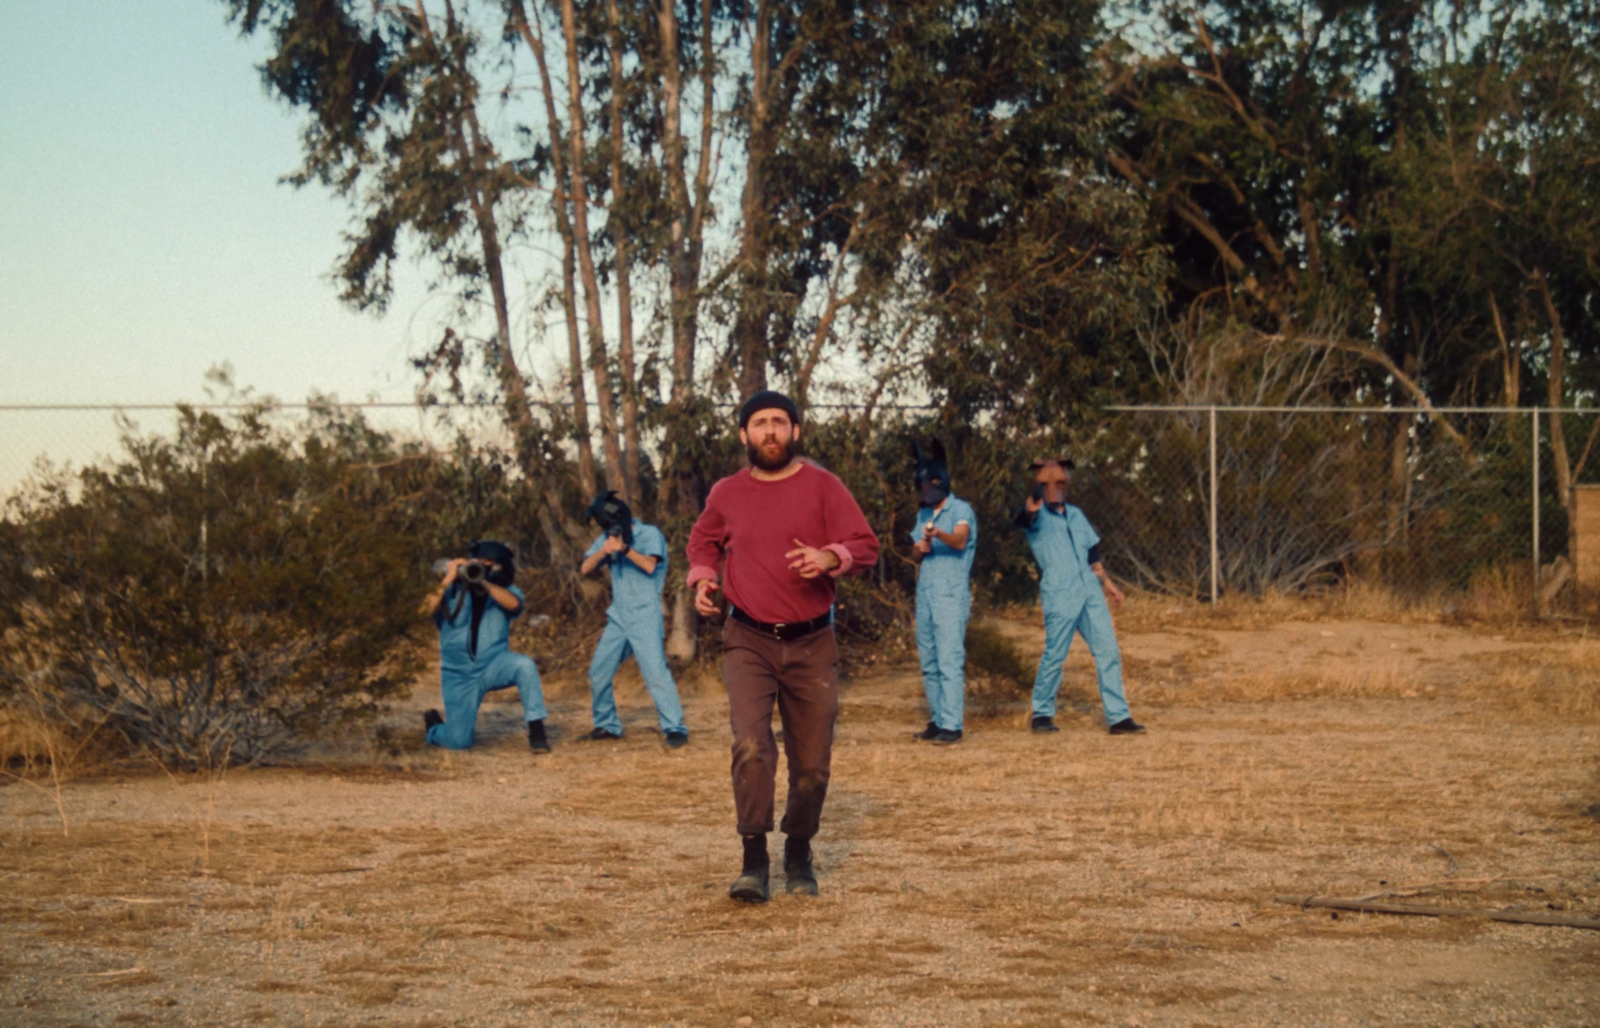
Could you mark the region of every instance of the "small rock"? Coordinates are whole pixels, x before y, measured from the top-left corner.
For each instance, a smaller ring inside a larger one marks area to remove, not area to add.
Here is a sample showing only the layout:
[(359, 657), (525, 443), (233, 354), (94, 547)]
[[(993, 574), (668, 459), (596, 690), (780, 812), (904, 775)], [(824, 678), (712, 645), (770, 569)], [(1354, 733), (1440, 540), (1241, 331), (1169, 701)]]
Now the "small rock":
[(749, 1016), (743, 1016), (737, 1019), (736, 1024), (741, 1028), (745, 1028), (753, 1023), (753, 1018)]
[(809, 1006), (816, 1007), (820, 1005), (820, 998), (815, 995), (808, 996), (807, 1002)]

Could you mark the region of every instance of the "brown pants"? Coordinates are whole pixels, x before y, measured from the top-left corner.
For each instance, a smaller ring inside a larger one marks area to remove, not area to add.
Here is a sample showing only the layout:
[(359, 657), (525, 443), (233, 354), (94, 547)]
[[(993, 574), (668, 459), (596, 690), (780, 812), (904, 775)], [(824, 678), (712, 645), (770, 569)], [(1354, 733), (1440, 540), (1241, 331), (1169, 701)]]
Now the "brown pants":
[(834, 728), (838, 709), (838, 649), (832, 626), (788, 642), (776, 640), (729, 618), (723, 629), (725, 679), (729, 697), (733, 739), (731, 772), (739, 832), (743, 835), (763, 834), (773, 830), (777, 750), (770, 722), (775, 700), (781, 717), (790, 786), (782, 831), (791, 836), (809, 840), (817, 831), (829, 781)]

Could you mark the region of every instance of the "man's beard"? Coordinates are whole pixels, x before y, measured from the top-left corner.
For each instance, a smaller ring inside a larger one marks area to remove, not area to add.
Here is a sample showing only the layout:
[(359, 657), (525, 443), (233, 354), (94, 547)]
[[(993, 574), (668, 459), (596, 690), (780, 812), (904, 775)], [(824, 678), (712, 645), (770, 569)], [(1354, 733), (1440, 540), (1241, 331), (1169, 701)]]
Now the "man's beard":
[(792, 440), (780, 443), (781, 449), (778, 454), (769, 458), (762, 453), (763, 448), (752, 444), (747, 446), (747, 456), (752, 465), (764, 471), (774, 471), (781, 470), (790, 464), (794, 456), (794, 445)]

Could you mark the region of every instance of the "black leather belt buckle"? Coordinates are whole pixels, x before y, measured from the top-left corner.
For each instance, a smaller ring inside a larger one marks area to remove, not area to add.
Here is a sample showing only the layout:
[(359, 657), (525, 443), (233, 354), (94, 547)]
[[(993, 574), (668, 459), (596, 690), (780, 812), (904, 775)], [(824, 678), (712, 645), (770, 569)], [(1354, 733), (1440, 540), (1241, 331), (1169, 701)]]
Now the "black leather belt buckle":
[(737, 607), (732, 607), (731, 611), (734, 619), (761, 633), (770, 637), (777, 641), (791, 641), (806, 636), (831, 624), (831, 611), (809, 621), (788, 623), (767, 623), (756, 620)]

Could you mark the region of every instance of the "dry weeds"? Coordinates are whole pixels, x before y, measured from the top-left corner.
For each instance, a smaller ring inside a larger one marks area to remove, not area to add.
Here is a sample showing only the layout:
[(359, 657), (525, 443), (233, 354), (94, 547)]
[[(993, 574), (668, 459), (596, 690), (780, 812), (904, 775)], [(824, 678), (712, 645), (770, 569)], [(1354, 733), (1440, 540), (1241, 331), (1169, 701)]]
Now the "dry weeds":
[[(7, 1024), (578, 1025), (1593, 1023), (1600, 1021), (1600, 932), (1313, 912), (1273, 904), (1272, 895), (1425, 895), (1429, 903), (1600, 913), (1599, 822), (1584, 812), (1600, 799), (1600, 710), (1594, 692), (1600, 645), (1491, 634), (1428, 620), (1291, 621), (1252, 631), (1248, 621), (1169, 616), (1140, 596), (1122, 618), (1132, 700), (1150, 735), (1111, 739), (1099, 727), (1090, 669), (1079, 652), (1068, 666), (1066, 731), (1051, 738), (1027, 734), (1025, 705), (997, 690), (960, 746), (938, 749), (909, 741), (925, 718), (914, 673), (883, 673), (847, 683), (825, 830), (816, 842), (824, 895), (748, 909), (724, 897), (738, 857), (728, 789), (725, 706), (712, 682), (685, 685), (692, 746), (664, 750), (637, 680), (621, 682), (629, 737), (615, 745), (573, 742), (589, 723), (577, 676), (550, 675), (558, 746), (547, 759), (526, 754), (511, 703), (485, 706), (478, 749), (463, 755), (411, 749), (371, 764), (67, 782), (72, 834), (62, 837), (49, 796), (10, 786), (0, 822), (0, 1021)], [(1037, 615), (997, 622), (1021, 650), (1038, 647)]]

